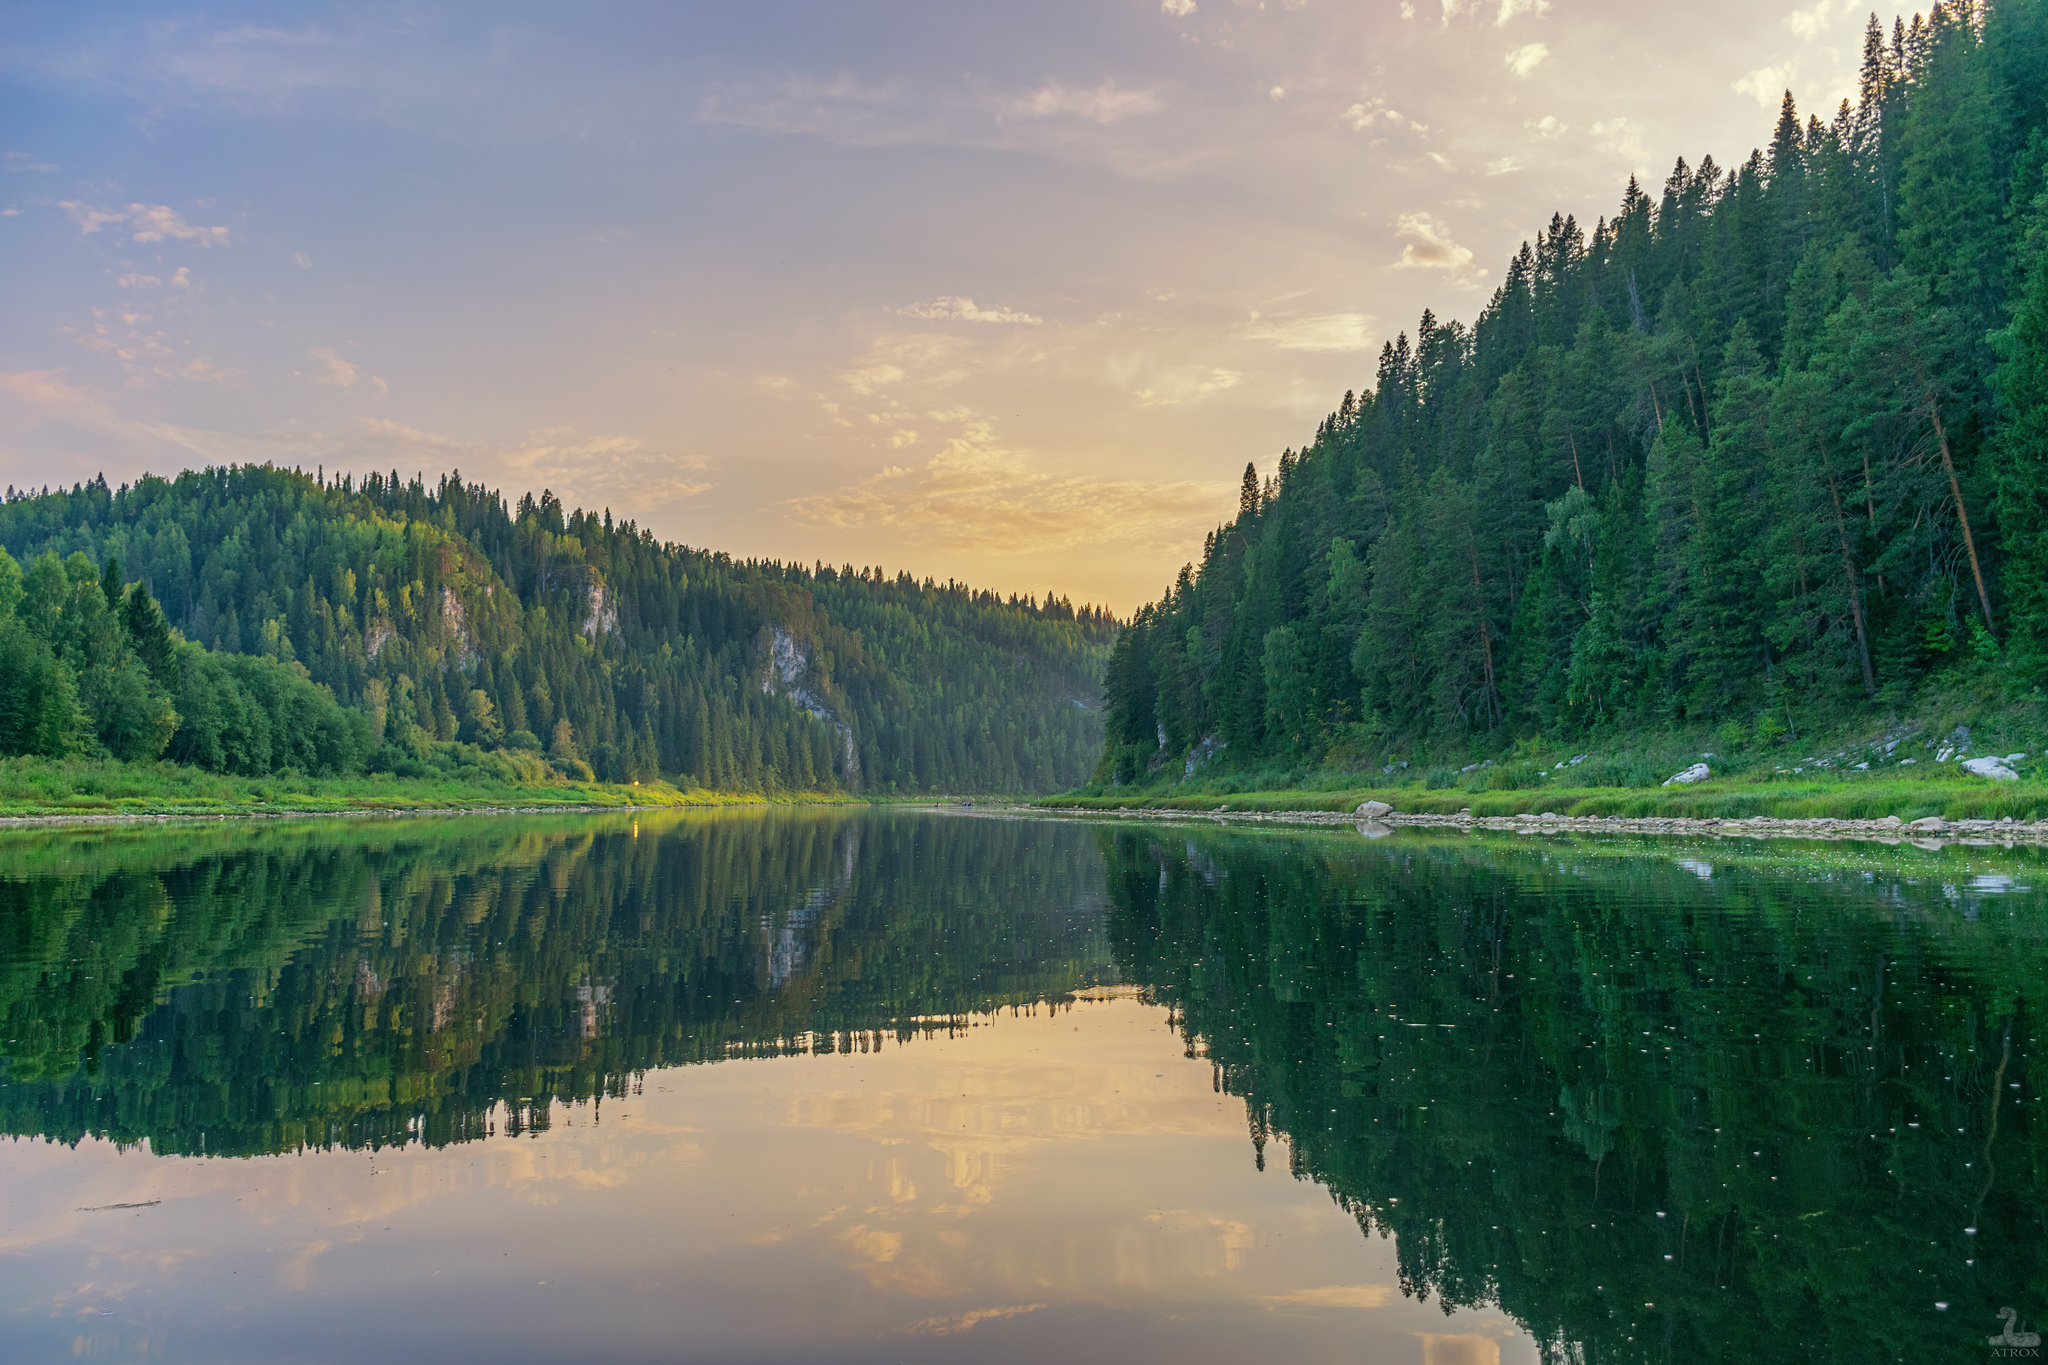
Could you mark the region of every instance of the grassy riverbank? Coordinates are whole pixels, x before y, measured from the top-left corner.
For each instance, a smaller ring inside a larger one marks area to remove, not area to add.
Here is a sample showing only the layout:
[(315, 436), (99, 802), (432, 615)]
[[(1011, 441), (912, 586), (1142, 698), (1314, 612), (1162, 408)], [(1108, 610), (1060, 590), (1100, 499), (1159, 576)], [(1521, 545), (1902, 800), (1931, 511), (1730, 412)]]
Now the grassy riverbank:
[(385, 773), (344, 778), (288, 776), (245, 778), (221, 775), (173, 764), (132, 764), (108, 760), (12, 758), (0, 760), (0, 818), (65, 816), (250, 815), (499, 808), (705, 807), (756, 804), (856, 802), (857, 797), (812, 793), (768, 795), (677, 788), (666, 783), (622, 784), (567, 782), (541, 785), (451, 776), (404, 778)]
[[(2037, 695), (2007, 696), (1997, 676), (1985, 675), (1972, 687), (1960, 686), (1923, 698), (1916, 715), (1894, 716), (1878, 727), (1850, 718), (1796, 736), (1725, 725), (1714, 731), (1611, 736), (1570, 746), (1540, 739), (1519, 740), (1487, 756), (1416, 752), (1406, 762), (1335, 752), (1318, 764), (1232, 764), (1226, 752), (1204, 765), (1158, 761), (1142, 779), (1116, 786), (1094, 784), (1041, 803), (1058, 808), (1268, 811), (1348, 811), (1373, 798), (1409, 814), (1511, 816), (1524, 813), (1639, 818), (1919, 819), (2034, 819), (2048, 816), (2048, 701)], [(1991, 780), (1963, 770), (1962, 760), (1987, 756), (2007, 763), (2019, 780)], [(1709, 767), (1711, 779), (1683, 786), (1663, 783), (1697, 763)]]
[(1574, 787), (1568, 784), (1512, 790), (1474, 792), (1453, 787), (1432, 790), (1419, 786), (1348, 786), (1341, 789), (1280, 789), (1229, 794), (1113, 792), (1097, 796), (1075, 794), (1049, 798), (1038, 804), (1052, 808), (1214, 811), (1224, 805), (1234, 812), (1291, 811), (1349, 811), (1367, 800), (1382, 800), (1402, 813), (1450, 815), (1466, 810), (1479, 817), (1549, 812), (1560, 815), (1647, 818), (1691, 818), (1874, 819), (1895, 815), (1907, 821), (1933, 815), (1950, 820), (2048, 817), (2048, 781), (1994, 782), (1975, 778), (1918, 780), (1885, 774), (1855, 774), (1809, 779), (1732, 778), (1679, 787)]

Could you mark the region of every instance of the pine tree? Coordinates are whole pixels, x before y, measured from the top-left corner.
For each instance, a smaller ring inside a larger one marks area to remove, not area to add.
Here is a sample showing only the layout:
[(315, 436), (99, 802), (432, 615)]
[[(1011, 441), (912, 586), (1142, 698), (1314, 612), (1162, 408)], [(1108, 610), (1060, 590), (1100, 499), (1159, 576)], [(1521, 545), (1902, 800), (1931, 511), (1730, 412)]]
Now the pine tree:
[(2005, 560), (2002, 579), (2016, 665), (2037, 680), (2048, 674), (2048, 195), (2037, 200), (2027, 218), (2016, 307), (2010, 323), (1991, 337), (1999, 362), (1994, 381), (2001, 426), (1995, 448), (1996, 507)]

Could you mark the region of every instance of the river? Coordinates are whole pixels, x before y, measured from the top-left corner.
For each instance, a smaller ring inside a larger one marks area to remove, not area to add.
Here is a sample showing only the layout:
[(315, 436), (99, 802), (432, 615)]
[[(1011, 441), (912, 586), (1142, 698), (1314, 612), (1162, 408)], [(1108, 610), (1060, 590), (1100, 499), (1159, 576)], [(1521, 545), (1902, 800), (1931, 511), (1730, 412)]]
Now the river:
[(2041, 850), (1575, 836), (1113, 825), (984, 813), (790, 809), (654, 816), (463, 817), (18, 832), (0, 836), (0, 1149), (0, 1357), (178, 1361), (1023, 1361), (1076, 1352), (1178, 1362), (1907, 1361), (1994, 1359), (2048, 1317), (2048, 1055), (2038, 1037), (2048, 976), (2048, 858)]

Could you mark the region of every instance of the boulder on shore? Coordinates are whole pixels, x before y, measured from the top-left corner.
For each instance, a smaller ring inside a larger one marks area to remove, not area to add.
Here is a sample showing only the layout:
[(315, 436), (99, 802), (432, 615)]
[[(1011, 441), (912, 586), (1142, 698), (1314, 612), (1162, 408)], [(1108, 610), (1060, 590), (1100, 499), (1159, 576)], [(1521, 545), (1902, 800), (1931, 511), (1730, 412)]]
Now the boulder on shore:
[(2019, 775), (2001, 759), (1996, 757), (1981, 757), (1964, 761), (1960, 766), (1966, 771), (1978, 776), (1997, 781), (2016, 781)]
[(1355, 814), (1368, 820), (1376, 820), (1386, 815), (1393, 813), (1393, 807), (1387, 803), (1377, 800), (1368, 800), (1357, 807)]
[(1686, 785), (1709, 780), (1712, 775), (1709, 766), (1703, 762), (1694, 764), (1666, 780), (1662, 785)]

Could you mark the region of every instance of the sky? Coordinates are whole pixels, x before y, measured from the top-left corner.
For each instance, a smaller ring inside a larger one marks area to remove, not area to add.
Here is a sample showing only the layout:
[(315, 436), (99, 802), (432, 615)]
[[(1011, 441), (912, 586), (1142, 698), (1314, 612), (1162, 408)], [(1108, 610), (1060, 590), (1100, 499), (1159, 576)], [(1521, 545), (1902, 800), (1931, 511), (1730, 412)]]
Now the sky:
[(1027, 5), (761, 0), (744, 3), (10, 3), (0, 34), (0, 483), (34, 488), (247, 461), (464, 479), (611, 512), (668, 539), (748, 557), (870, 566), (1131, 610), (1159, 593), (1233, 507), (1246, 461), (1266, 472), (1351, 390), (1370, 386), (1379, 348), (1423, 313), (1471, 321), (1517, 246), (1562, 210), (1586, 225), (1614, 212), (1630, 173), (1660, 185), (1678, 155), (1731, 165), (1767, 139), (1785, 89), (1824, 118), (1852, 90), (1867, 10), (1852, 3), (1644, 0), (1039, 0)]

